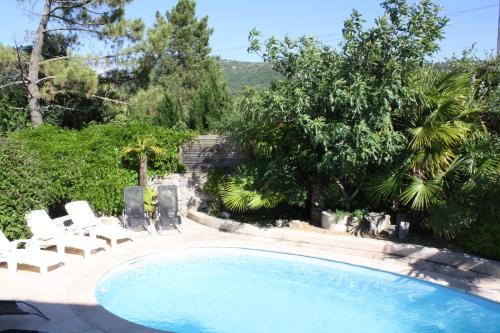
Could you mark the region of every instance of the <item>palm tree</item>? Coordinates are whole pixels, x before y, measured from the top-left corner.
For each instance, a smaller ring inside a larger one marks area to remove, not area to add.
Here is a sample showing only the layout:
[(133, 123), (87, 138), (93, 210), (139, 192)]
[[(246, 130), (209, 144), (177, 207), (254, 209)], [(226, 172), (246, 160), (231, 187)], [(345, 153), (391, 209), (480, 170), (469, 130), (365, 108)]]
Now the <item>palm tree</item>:
[(405, 156), (400, 160), (399, 164), (375, 176), (370, 180), (367, 189), (370, 196), (377, 201), (390, 198), (405, 205), (409, 205), (412, 209), (424, 210), (444, 200), (444, 189), (448, 182), (452, 180), (457, 171), (464, 162), (464, 158), (460, 154), (463, 144), (471, 134), (479, 129), (479, 122), (476, 113), (481, 112), (481, 108), (474, 104), (468, 76), (463, 74), (430, 71), (425, 73), (418, 83), (419, 90), (416, 106), (412, 111), (404, 115), (402, 122), (405, 126), (407, 136), (409, 142)]
[(139, 185), (145, 187), (147, 182), (147, 165), (149, 157), (160, 156), (165, 153), (165, 149), (157, 145), (157, 140), (154, 138), (149, 136), (142, 138), (137, 138), (135, 145), (126, 147), (122, 150), (125, 155), (137, 156), (139, 159)]

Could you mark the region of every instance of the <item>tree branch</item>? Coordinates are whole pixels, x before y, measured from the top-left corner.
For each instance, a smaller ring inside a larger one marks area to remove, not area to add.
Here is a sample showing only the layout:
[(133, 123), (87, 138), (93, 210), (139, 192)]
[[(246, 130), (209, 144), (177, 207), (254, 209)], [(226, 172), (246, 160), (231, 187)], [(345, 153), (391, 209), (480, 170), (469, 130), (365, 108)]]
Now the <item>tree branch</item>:
[(50, 62), (60, 60), (67, 59), (71, 57), (72, 56), (65, 55), (67, 56), (62, 56), (56, 57), (42, 61), (41, 60), (40, 65), (43, 65)]
[(123, 101), (111, 99), (110, 98), (94, 95), (89, 95), (94, 98), (103, 100), (119, 104), (124, 105), (129, 105), (129, 103)]
[(92, 33), (99, 35), (102, 35), (101, 31), (88, 29), (80, 28), (55, 28), (53, 29), (48, 29), (44, 30), (44, 33), (48, 33), (58, 31), (79, 31), (83, 32)]
[[(64, 4), (53, 8), (49, 13), (49, 15), (50, 15), (56, 11), (61, 9), (65, 9), (65, 10), (83, 7), (89, 4), (95, 0), (85, 0), (81, 2), (65, 1), (54, 1), (55, 3)], [(70, 5), (73, 4), (75, 5)]]
[(20, 69), (20, 77), (21, 81), (28, 92), (28, 93), (31, 99), (33, 96), (28, 86), (29, 82), (29, 79), (27, 83), (24, 78), (24, 69), (22, 64), (21, 57), (19, 50), (19, 48), (16, 41), (14, 41), (15, 45), (15, 48), (17, 57), (18, 65)]
[(46, 107), (54, 107), (61, 108), (61, 109), (73, 111), (77, 110), (76, 108), (72, 108), (63, 106), (61, 105), (55, 104), (51, 104)]
[(68, 93), (73, 93), (85, 95), (89, 97), (103, 100), (118, 104), (125, 105), (129, 105), (129, 103), (122, 101), (113, 99), (106, 97), (96, 95), (92, 94), (91, 95), (87, 95), (83, 92), (75, 90), (61, 90), (56, 92), (57, 94)]
[(91, 23), (79, 22), (57, 15), (52, 14), (51, 17), (54, 18), (64, 21), (66, 23), (75, 25), (88, 26), (100, 26), (104, 24), (102, 23)]
[(57, 77), (61, 77), (63, 75), (51, 75), (53, 76), (48, 76), (40, 79), (37, 81), (36, 82), (37, 84), (46, 80), (49, 80)]
[(23, 84), (25, 84), (25, 81), (13, 81), (15, 82), (11, 82), (0, 86), (0, 89), (2, 89), (12, 85)]

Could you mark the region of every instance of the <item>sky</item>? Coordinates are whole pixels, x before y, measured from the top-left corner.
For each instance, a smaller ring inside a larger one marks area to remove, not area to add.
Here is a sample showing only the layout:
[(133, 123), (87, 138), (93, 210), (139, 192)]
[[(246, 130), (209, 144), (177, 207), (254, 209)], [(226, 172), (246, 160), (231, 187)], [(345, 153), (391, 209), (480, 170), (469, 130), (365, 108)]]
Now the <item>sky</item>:
[[(343, 23), (353, 9), (360, 10), (368, 25), (383, 12), (379, 5), (382, 0), (197, 0), (197, 17), (209, 16), (209, 25), (215, 29), (210, 42), (214, 55), (218, 55), (222, 58), (243, 61), (259, 61), (258, 56), (247, 53), (249, 31), (255, 27), (261, 32), (264, 38), (274, 36), (280, 38), (286, 35), (293, 37), (305, 35), (315, 36), (327, 45), (336, 46), (340, 42)], [(445, 38), (440, 44), (441, 50), (430, 60), (439, 61), (455, 54), (459, 55), (463, 50), (475, 45), (476, 55), (482, 57), (495, 52), (498, 28), (499, 0), (433, 0), (444, 8), (444, 12), (451, 20), (449, 25), (445, 30)], [(15, 39), (18, 44), (26, 43), (26, 32), (36, 30), (37, 19), (19, 6), (17, 0), (0, 0), (0, 44), (13, 45)], [(126, 9), (127, 18), (142, 18), (147, 27), (152, 25), (156, 10), (163, 14), (175, 5), (176, 0), (134, 0)], [(88, 53), (89, 48), (95, 51), (96, 47), (94, 43), (92, 46), (83, 46), (79, 52)], [(40, 5), (41, 0), (33, 0), (35, 8)]]

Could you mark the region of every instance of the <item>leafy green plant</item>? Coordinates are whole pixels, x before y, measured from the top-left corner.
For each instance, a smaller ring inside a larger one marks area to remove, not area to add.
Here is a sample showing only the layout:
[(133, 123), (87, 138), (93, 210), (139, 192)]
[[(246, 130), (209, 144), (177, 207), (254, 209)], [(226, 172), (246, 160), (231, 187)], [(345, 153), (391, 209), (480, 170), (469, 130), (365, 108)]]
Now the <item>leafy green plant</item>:
[(255, 210), (263, 208), (272, 208), (277, 206), (277, 205), (285, 200), (285, 196), (281, 193), (272, 191), (268, 189), (263, 189), (259, 190), (251, 189), (251, 184), (248, 179), (239, 177), (237, 178), (230, 178), (222, 187), (221, 195), (224, 205), (232, 211), (239, 212), (250, 210)]
[(8, 238), (13, 239), (31, 236), (28, 228), (26, 224), (24, 216), (30, 210), (46, 208), (50, 203), (54, 202), (56, 195), (49, 175), (44, 172), (43, 166), (36, 153), (26, 149), (15, 141), (5, 138), (0, 138), (0, 228)]
[(131, 145), (139, 135), (155, 137), (158, 145), (165, 149), (165, 154), (152, 160), (150, 173), (163, 174), (183, 170), (179, 156), (179, 146), (194, 136), (193, 132), (178, 132), (152, 125), (132, 122), (123, 124), (92, 125), (80, 131), (62, 129), (52, 126), (44, 126), (35, 129), (19, 131), (9, 136), (10, 140), (32, 154), (39, 161), (41, 172), (51, 180), (49, 187), (54, 194), (54, 199), (47, 204), (77, 200), (87, 200), (98, 211), (108, 214), (120, 214), (123, 209), (123, 188), (136, 184), (138, 179), (137, 174), (134, 170), (138, 167), (138, 161), (132, 157), (124, 156), (122, 152), (124, 148)]
[(329, 186), (338, 187), (345, 210), (353, 210), (366, 178), (375, 168), (389, 163), (405, 149), (407, 139), (403, 133), (394, 130), (394, 117), (411, 106), (414, 79), (421, 69), (426, 58), (437, 50), (447, 19), (440, 15), (440, 7), (429, 1), (422, 1), (409, 5), (406, 1), (386, 0), (381, 3), (385, 13), (366, 29), (361, 13), (356, 11), (345, 21), (343, 31), (344, 40), (338, 49), (327, 47), (311, 37), (277, 39), (272, 37), (262, 44), (257, 30), (250, 31), (250, 50), (256, 53), (282, 75), (283, 79), (275, 81), (268, 90), (248, 92), (238, 107), (241, 111), (241, 117), (235, 117), (232, 133), (235, 138), (253, 147), (257, 156), (276, 164), (278, 160), (283, 165), (281, 177), (293, 177), (296, 183), (309, 190), (309, 201), (319, 203), (310, 205), (313, 223), (319, 224), (317, 211), (323, 209), (320, 198)]
[(350, 212), (341, 210), (336, 210), (335, 212), (335, 216), (338, 218), (347, 217), (345, 216), (350, 216), (351, 214)]
[(158, 205), (158, 194), (157, 192), (154, 188), (147, 186), (144, 189), (144, 203), (145, 211), (150, 215), (148, 216), (153, 217), (154, 214)]
[(155, 137), (150, 136), (140, 138), (136, 138), (135, 144), (128, 146), (123, 149), (123, 154), (136, 157), (139, 161), (139, 185), (145, 187), (147, 182), (147, 174), (148, 158), (153, 157), (157, 157), (162, 155), (166, 152), (162, 147), (158, 146), (158, 142)]
[(461, 147), (474, 130), (479, 130), (478, 115), (481, 111), (470, 97), (471, 91), (467, 75), (456, 73), (429, 72), (424, 73), (422, 78), (418, 79), (416, 83), (420, 90), (419, 99), (413, 110), (402, 115), (402, 123), (406, 125), (406, 130), (408, 134), (408, 145), (404, 158), (397, 160), (397, 164), (392, 168), (372, 177), (367, 187), (368, 192), (375, 201), (387, 199), (399, 200), (403, 205), (407, 205), (416, 210), (425, 210), (443, 201), (446, 184), (450, 182), (464, 161), (460, 155)]

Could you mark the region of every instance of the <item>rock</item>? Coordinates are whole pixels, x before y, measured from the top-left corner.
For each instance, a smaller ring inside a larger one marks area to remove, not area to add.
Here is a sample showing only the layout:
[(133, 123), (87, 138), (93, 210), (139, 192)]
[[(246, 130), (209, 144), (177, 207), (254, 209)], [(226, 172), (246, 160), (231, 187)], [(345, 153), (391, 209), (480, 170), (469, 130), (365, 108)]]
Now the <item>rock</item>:
[(383, 231), (391, 225), (391, 219), (390, 215), (386, 215), (382, 213), (378, 213), (372, 212), (366, 215), (365, 219), (368, 221), (369, 225), (370, 233), (377, 234), (381, 233)]
[(408, 217), (406, 214), (402, 213), (398, 213), (396, 216), (396, 223), (398, 227), (398, 235), (399, 239), (403, 239), (406, 238), (409, 232), (410, 224), (408, 221)]
[(346, 231), (349, 232), (354, 232), (360, 228), (360, 221), (356, 218), (353, 218), (349, 219), (348, 223), (346, 226)]
[(382, 232), (383, 232), (392, 237), (396, 235), (396, 227), (398, 226), (394, 225), (390, 225), (386, 227)]
[(276, 227), (280, 228), (285, 227), (289, 226), (288, 225), (288, 220), (282, 219), (277, 219), (275, 222)]
[(384, 215), (383, 217), (379, 222), (377, 226), (377, 233), (381, 233), (382, 232), (391, 226), (391, 216), (389, 215)]
[(222, 211), (220, 214), (220, 217), (223, 219), (229, 219), (230, 217), (230, 213), (226, 211)]
[(207, 193), (203, 193), (201, 189), (202, 189), (207, 180), (206, 174), (202, 173), (176, 173), (161, 177), (154, 177), (149, 185), (156, 189), (159, 185), (173, 185), (177, 186), (178, 192), (178, 203), (180, 211), (186, 211), (189, 209), (199, 209), (207, 206), (207, 202), (210, 201), (210, 197)]
[(296, 229), (300, 229), (300, 228), (302, 224), (303, 223), (299, 220), (290, 220), (288, 223), (288, 227)]
[(403, 239), (406, 238), (409, 232), (410, 224), (409, 222), (403, 222), (403, 221), (399, 223), (399, 230), (398, 235), (399, 239)]

